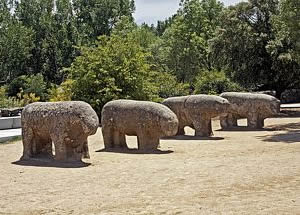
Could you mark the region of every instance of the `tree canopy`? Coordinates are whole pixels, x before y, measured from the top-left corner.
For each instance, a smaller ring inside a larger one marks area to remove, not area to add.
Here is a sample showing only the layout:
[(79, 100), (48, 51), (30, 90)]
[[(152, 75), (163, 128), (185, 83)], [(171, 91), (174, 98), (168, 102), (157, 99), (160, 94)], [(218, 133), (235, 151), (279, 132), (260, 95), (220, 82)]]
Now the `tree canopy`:
[[(0, 83), (2, 95), (14, 98), (29, 98), (29, 102), (39, 99), (43, 101), (78, 99), (91, 103), (99, 112), (104, 103), (112, 99), (123, 98), (158, 101), (165, 97), (201, 93), (217, 94), (229, 90), (257, 91), (262, 90), (275, 90), (278, 99), (285, 89), (300, 88), (300, 6), (298, 0), (248, 0), (226, 8), (219, 0), (181, 0), (178, 11), (167, 19), (158, 21), (156, 25), (136, 24), (133, 17), (136, 3), (132, 0), (0, 0)], [(31, 87), (38, 82), (42, 87)]]

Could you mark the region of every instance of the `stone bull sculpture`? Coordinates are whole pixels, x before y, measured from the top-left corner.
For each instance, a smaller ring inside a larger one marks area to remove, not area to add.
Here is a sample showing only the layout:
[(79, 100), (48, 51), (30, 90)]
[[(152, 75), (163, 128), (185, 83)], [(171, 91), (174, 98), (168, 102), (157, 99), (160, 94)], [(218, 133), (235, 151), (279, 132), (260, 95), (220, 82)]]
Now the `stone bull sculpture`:
[(46, 103), (39, 102), (27, 105), (23, 110), (21, 118), (24, 151), (21, 160), (25, 160), (40, 154), (44, 155), (48, 157), (53, 157), (52, 150), (52, 142), (54, 143), (55, 149), (55, 160), (64, 161), (81, 161), (81, 157), (89, 158), (88, 146), (87, 141), (87, 137), (96, 133), (99, 124), (99, 120), (97, 115), (90, 105), (84, 102), (78, 101), (71, 101), (69, 102), (44, 102)]
[(262, 94), (246, 93), (228, 92), (220, 95), (222, 97), (228, 100), (231, 104), (231, 113), (224, 117), (220, 117), (220, 123), (222, 128), (225, 129), (233, 126), (237, 126), (237, 119), (242, 118), (247, 118), (248, 127), (253, 128), (264, 128), (264, 120), (269, 117), (276, 115), (280, 112), (280, 101), (274, 97), (269, 95)]
[(127, 148), (126, 139), (125, 135), (136, 135), (138, 139), (138, 150), (155, 150), (159, 145), (159, 141), (160, 137), (168, 136), (172, 136), (176, 134), (178, 126), (178, 120), (175, 114), (168, 108), (160, 104), (152, 102), (127, 100), (116, 100), (107, 103), (103, 108), (101, 122), (105, 148), (107, 149), (114, 148)]
[(195, 129), (195, 136), (200, 136), (205, 137), (213, 135), (211, 123), (211, 119), (220, 115), (228, 113), (230, 106), (229, 102), (225, 99), (218, 96), (208, 95), (193, 95), (189, 96), (173, 97), (163, 100), (163, 104), (170, 108), (177, 116), (179, 121), (179, 125), (177, 135), (185, 135), (184, 129), (185, 125)]

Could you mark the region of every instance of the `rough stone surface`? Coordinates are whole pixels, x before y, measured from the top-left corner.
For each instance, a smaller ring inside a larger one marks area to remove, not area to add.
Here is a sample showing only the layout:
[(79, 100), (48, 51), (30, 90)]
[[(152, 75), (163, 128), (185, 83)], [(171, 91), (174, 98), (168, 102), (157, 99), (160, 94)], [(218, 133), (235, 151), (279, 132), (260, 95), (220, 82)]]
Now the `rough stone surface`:
[(178, 120), (175, 114), (168, 108), (160, 104), (152, 102), (128, 100), (116, 100), (107, 103), (103, 108), (101, 122), (105, 148), (107, 149), (114, 148), (127, 148), (126, 139), (125, 135), (133, 135), (138, 137), (138, 150), (155, 150), (159, 145), (159, 141), (160, 137), (175, 135), (178, 127)]
[(264, 120), (269, 117), (276, 115), (280, 112), (280, 101), (274, 97), (269, 95), (253, 93), (244, 93), (232, 92), (228, 92), (220, 95), (222, 97), (228, 100), (231, 104), (231, 113), (226, 116), (220, 118), (221, 128), (229, 128), (237, 125), (237, 119), (242, 118), (247, 118), (247, 123), (248, 127), (253, 128), (264, 128)]
[(52, 150), (52, 142), (54, 143), (55, 149), (55, 154), (54, 159), (61, 161), (81, 161), (81, 157), (89, 158), (87, 137), (96, 133), (99, 124), (99, 120), (97, 115), (90, 105), (84, 102), (78, 101), (71, 101), (69, 102), (47, 102), (43, 103), (39, 102), (27, 105), (24, 109), (21, 117), (22, 127), (23, 145), (24, 149), (22, 159), (28, 159), (41, 154), (48, 157), (53, 157)]
[(179, 125), (177, 135), (185, 135), (184, 128), (186, 125), (195, 129), (195, 136), (201, 136), (205, 137), (213, 135), (211, 123), (211, 118), (223, 115), (228, 113), (230, 106), (229, 102), (225, 99), (218, 96), (208, 95), (193, 95), (189, 96), (174, 97), (163, 100), (163, 104), (170, 108), (177, 116), (179, 121)]

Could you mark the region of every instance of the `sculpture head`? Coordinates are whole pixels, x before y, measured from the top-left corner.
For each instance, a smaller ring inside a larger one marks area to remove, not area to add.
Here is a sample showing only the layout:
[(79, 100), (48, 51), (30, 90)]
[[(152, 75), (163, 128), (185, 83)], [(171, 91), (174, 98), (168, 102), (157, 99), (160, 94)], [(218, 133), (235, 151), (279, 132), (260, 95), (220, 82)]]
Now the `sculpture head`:
[(273, 97), (269, 103), (269, 104), (266, 109), (265, 111), (271, 116), (274, 116), (280, 113), (280, 100), (279, 100), (274, 97)]
[(80, 122), (84, 132), (88, 135), (92, 135), (96, 133), (99, 125), (99, 119), (96, 113), (90, 105), (84, 102), (79, 101), (77, 102), (77, 101), (72, 103), (74, 103), (74, 108), (76, 108), (76, 112), (78, 113), (77, 117)]
[(218, 99), (215, 104), (215, 109), (216, 113), (218, 116), (222, 116), (226, 115), (231, 112), (232, 106), (228, 100), (223, 98), (219, 99)]
[(198, 94), (200, 95), (194, 95), (189, 97), (188, 102), (189, 111), (190, 110), (192, 110), (196, 112), (199, 112), (209, 117), (213, 117), (220, 116), (226, 114), (230, 111), (231, 107), (231, 105), (228, 100), (219, 96)]
[(176, 135), (176, 134), (178, 130), (178, 126), (179, 124), (177, 116), (170, 110), (160, 116), (160, 122), (161, 130), (163, 134), (162, 136), (172, 136)]

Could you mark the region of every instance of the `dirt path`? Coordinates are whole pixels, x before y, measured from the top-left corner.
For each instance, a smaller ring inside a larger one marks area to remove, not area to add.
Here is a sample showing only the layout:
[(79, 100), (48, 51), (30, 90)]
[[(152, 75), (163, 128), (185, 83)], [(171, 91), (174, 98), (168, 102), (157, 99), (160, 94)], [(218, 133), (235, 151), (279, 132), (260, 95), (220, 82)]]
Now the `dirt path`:
[[(165, 153), (155, 154), (137, 154), (135, 150), (124, 153), (112, 152), (94, 152), (104, 147), (100, 131), (90, 138), (90, 148), (91, 160), (84, 160), (92, 165), (72, 167), (55, 165), (51, 163), (34, 161), (25, 165), (18, 163), (12, 163), (18, 160), (22, 152), (22, 146), (21, 142), (0, 145), (0, 214), (52, 214), (109, 214), (113, 215), (126, 214), (154, 214), (269, 214), (300, 214), (300, 118), (278, 118), (266, 120), (267, 129), (260, 131), (248, 131), (244, 129), (232, 131), (219, 131), (218, 120), (213, 123), (215, 136), (207, 139), (196, 139), (192, 137), (180, 137), (176, 139), (166, 139), (161, 141), (161, 150)], [(131, 147), (136, 146), (136, 137), (127, 137)], [(188, 130), (191, 135), (193, 130)], [(245, 124), (244, 119), (241, 124)]]

